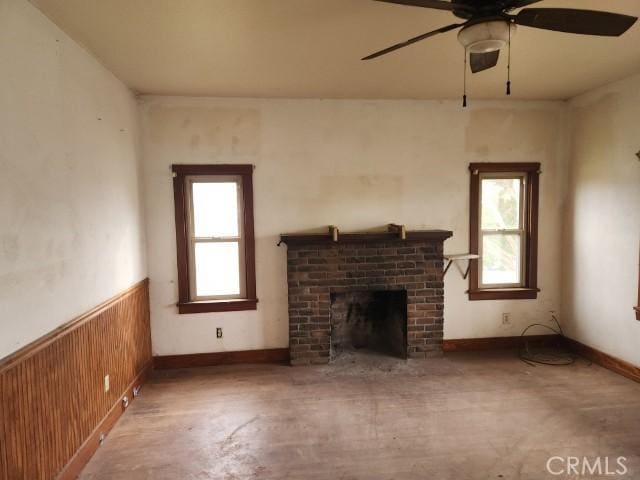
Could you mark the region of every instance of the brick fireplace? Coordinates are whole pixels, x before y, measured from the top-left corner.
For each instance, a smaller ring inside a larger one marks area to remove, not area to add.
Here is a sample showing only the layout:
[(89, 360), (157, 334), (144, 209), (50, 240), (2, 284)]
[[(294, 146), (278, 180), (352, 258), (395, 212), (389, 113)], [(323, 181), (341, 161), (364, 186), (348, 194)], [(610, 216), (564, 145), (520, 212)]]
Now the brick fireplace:
[[(327, 363), (338, 347), (349, 340), (356, 348), (366, 337), (371, 344), (380, 343), (388, 331), (388, 349), (397, 355), (412, 358), (423, 358), (440, 355), (442, 351), (444, 287), (443, 282), (443, 242), (453, 234), (449, 231), (405, 231), (397, 232), (337, 234), (337, 229), (328, 234), (281, 235), (281, 241), (287, 244), (287, 260), (290, 350), (292, 365)], [(400, 298), (407, 303), (405, 308), (391, 310), (390, 303), (380, 304), (384, 292), (396, 292), (395, 303)], [(363, 327), (356, 322), (364, 322), (366, 311), (374, 315), (371, 325)], [(345, 328), (345, 321), (352, 324)]]

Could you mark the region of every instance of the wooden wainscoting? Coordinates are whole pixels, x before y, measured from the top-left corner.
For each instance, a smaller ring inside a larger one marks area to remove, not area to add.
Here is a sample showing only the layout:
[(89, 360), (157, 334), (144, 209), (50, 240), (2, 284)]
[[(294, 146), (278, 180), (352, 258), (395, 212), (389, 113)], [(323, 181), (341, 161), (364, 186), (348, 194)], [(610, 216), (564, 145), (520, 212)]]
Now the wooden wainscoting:
[[(100, 433), (108, 431), (123, 408), (119, 406), (122, 396), (139, 384), (150, 367), (152, 358), (150, 332), (148, 280), (144, 280), (122, 293), (0, 361), (0, 479), (29, 479), (74, 478), (97, 447)], [(104, 392), (104, 377), (110, 375), (110, 390)]]

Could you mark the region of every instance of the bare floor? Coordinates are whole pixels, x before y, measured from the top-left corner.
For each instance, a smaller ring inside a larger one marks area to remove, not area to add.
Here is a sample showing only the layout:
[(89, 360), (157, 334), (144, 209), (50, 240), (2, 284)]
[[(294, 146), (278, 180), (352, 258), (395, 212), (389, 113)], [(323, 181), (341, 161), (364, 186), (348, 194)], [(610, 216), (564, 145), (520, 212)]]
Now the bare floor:
[[(216, 367), (155, 373), (82, 473), (81, 479), (345, 479), (419, 479), (424, 480), (609, 478), (640, 479), (640, 385), (579, 358), (573, 365), (559, 367), (526, 365), (510, 352), (496, 353), (449, 354), (445, 358), (409, 361), (371, 355), (349, 355), (328, 366), (294, 367), (269, 365)], [(576, 457), (581, 462), (570, 474), (553, 475), (545, 469), (550, 456), (552, 472), (567, 471), (566, 457)], [(582, 472), (585, 457), (596, 473)], [(610, 472), (625, 475), (606, 475), (605, 462)]]

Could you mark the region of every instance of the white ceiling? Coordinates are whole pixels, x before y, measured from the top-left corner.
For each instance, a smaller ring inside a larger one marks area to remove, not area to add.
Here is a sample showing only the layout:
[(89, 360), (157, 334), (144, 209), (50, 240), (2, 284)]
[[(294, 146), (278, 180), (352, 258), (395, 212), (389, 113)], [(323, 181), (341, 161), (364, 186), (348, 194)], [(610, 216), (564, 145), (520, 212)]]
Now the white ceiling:
[[(358, 98), (456, 98), (462, 94), (463, 52), (454, 31), (431, 38), (379, 59), (363, 62), (358, 59), (369, 53), (414, 36), (459, 20), (449, 12), (388, 4), (365, 0), (31, 0), (48, 16), (73, 38), (93, 52), (110, 70), (136, 92), (152, 94), (269, 97)], [(531, 99), (565, 99), (640, 70), (640, 21), (620, 38), (579, 36), (526, 28), (519, 29), (512, 46), (512, 97)], [(504, 98), (506, 63), (504, 53), (497, 68), (468, 77), (468, 93), (475, 98)], [(542, 7), (569, 7), (612, 11), (640, 16), (640, 0), (547, 0), (536, 5)]]

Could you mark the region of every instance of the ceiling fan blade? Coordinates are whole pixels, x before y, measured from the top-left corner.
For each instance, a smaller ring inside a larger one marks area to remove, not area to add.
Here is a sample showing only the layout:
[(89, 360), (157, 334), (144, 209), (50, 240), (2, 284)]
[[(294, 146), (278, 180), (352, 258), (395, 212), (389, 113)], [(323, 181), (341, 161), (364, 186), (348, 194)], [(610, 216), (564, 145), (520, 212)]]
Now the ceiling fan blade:
[(475, 73), (492, 68), (497, 64), (500, 50), (496, 50), (496, 51), (484, 53), (470, 53), (470, 66), (472, 73)]
[(412, 6), (435, 9), (452, 11), (454, 10), (464, 10), (469, 11), (470, 9), (467, 5), (455, 4), (448, 1), (438, 0), (375, 0), (381, 2)]
[(637, 17), (608, 12), (587, 10), (556, 8), (533, 8), (522, 10), (514, 17), (516, 24), (537, 28), (569, 33), (605, 36), (619, 36), (629, 29), (636, 21)]
[(452, 24), (430, 32), (420, 35), (400, 43), (396, 44), (384, 49), (367, 56), (360, 60), (368, 60), (379, 57), (386, 54), (407, 46), (432, 36), (452, 30), (465, 25), (465, 23), (458, 24)]

